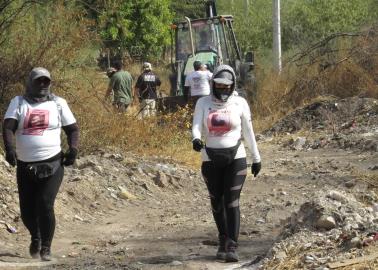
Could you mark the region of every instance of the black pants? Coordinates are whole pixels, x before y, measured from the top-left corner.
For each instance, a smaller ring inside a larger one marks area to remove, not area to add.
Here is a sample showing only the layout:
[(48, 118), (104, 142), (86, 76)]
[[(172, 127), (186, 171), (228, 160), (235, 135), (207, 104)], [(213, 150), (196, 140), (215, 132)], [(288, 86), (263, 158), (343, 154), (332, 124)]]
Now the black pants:
[[(19, 198), (21, 217), (24, 224), (30, 233), (32, 239), (40, 239), (43, 247), (50, 247), (54, 235), (55, 227), (55, 223), (54, 205), (55, 199), (61, 185), (64, 173), (64, 169), (61, 165), (53, 175), (46, 178), (40, 179), (27, 169), (28, 163), (17, 161), (17, 179)], [(53, 158), (60, 158), (60, 153), (59, 156)]]
[(241, 191), (247, 175), (247, 169), (246, 158), (239, 158), (241, 159), (236, 159), (229, 165), (222, 168), (215, 167), (211, 161), (203, 162), (202, 165), (202, 174), (206, 183), (209, 192), (213, 214), (218, 230), (220, 236), (225, 236), (236, 242), (238, 240), (240, 224), (240, 217), (239, 200)]

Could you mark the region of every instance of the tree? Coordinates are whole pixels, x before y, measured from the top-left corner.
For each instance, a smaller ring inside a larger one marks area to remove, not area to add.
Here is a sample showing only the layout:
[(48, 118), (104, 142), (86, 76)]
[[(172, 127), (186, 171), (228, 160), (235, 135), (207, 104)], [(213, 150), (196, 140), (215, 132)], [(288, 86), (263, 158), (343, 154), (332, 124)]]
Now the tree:
[(146, 0), (131, 0), (127, 1), (117, 0), (112, 1), (98, 0), (88, 0), (83, 2), (89, 16), (95, 19), (97, 30), (102, 38), (105, 47), (111, 48), (121, 54), (128, 53), (132, 55), (143, 54), (144, 57), (153, 58), (159, 58), (163, 51), (164, 46), (168, 44), (169, 40), (169, 25), (171, 24), (173, 16), (170, 10), (170, 0), (156, 0), (152, 1)]
[[(287, 51), (294, 48), (299, 45), (308, 44), (323, 38), (328, 35), (333, 33), (347, 31), (354, 31), (363, 25), (377, 20), (378, 14), (378, 4), (377, 0), (303, 0), (286, 0), (281, 3), (282, 48)], [(245, 5), (244, 1), (217, 0), (219, 13), (230, 14), (234, 15), (236, 34), (240, 43), (242, 48), (251, 48), (256, 50), (271, 49), (272, 43), (272, 1), (264, 0), (251, 0), (249, 4), (248, 16), (245, 15)]]

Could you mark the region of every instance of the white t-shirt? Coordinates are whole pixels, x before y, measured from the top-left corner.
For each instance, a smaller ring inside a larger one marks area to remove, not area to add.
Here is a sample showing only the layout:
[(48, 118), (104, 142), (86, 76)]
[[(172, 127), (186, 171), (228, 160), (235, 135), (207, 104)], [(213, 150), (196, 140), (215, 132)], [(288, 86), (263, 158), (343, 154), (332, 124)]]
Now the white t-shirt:
[(200, 70), (196, 71), (191, 72), (193, 73), (188, 74), (185, 80), (185, 86), (190, 87), (190, 95), (192, 96), (205, 95), (209, 95), (210, 93), (210, 87), (209, 82), (212, 77), (212, 73), (210, 71), (206, 70)]
[[(193, 119), (192, 135), (194, 140), (204, 138), (206, 145), (211, 148), (227, 148), (235, 146), (242, 135), (246, 144), (251, 152), (253, 163), (256, 163), (261, 161), (260, 155), (258, 150), (252, 125), (251, 115), (249, 106), (246, 100), (242, 97), (235, 95), (230, 96), (226, 103), (216, 102), (215, 98), (211, 95), (199, 99), (196, 104)], [(245, 147), (243, 143), (241, 143), (236, 154), (235, 159), (239, 158), (246, 157)], [(209, 161), (206, 151), (202, 148), (201, 154), (203, 161)]]
[[(70, 124), (77, 123), (65, 99), (56, 96), (56, 101), (47, 101), (40, 103), (30, 104), (22, 97), (22, 103), (19, 102), (19, 97), (17, 96), (11, 100), (10, 104), (7, 110), (4, 119), (11, 118), (18, 120), (18, 126), (15, 134), (16, 140), (16, 150), (17, 158), (22, 161), (27, 162), (39, 161), (47, 159), (56, 155), (61, 151), (61, 140), (60, 136), (61, 132), (61, 126), (72, 125)], [(57, 102), (61, 107), (57, 106)]]

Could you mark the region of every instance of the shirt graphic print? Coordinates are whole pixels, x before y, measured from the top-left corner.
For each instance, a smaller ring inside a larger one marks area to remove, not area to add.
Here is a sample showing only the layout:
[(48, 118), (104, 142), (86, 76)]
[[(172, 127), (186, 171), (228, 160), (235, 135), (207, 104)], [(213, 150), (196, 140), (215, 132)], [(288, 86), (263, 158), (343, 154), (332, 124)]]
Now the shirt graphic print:
[(49, 122), (49, 111), (47, 110), (35, 109), (28, 109), (26, 116), (24, 120), (24, 129), (22, 134), (25, 135), (33, 135), (42, 136), (44, 131), (48, 128)]
[(207, 123), (209, 134), (216, 136), (222, 135), (230, 131), (231, 129), (231, 125), (230, 112), (226, 110), (212, 110), (214, 111), (210, 111), (208, 116)]

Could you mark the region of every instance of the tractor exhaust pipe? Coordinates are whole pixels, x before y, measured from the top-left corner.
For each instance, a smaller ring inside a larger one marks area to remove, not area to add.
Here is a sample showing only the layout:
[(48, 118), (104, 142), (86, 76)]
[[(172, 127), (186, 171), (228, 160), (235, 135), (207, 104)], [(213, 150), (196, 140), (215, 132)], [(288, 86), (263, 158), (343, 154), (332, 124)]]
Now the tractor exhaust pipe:
[(194, 43), (192, 29), (190, 18), (186, 17), (185, 18), (188, 23), (190, 36), (191, 48), (193, 58), (195, 55)]

